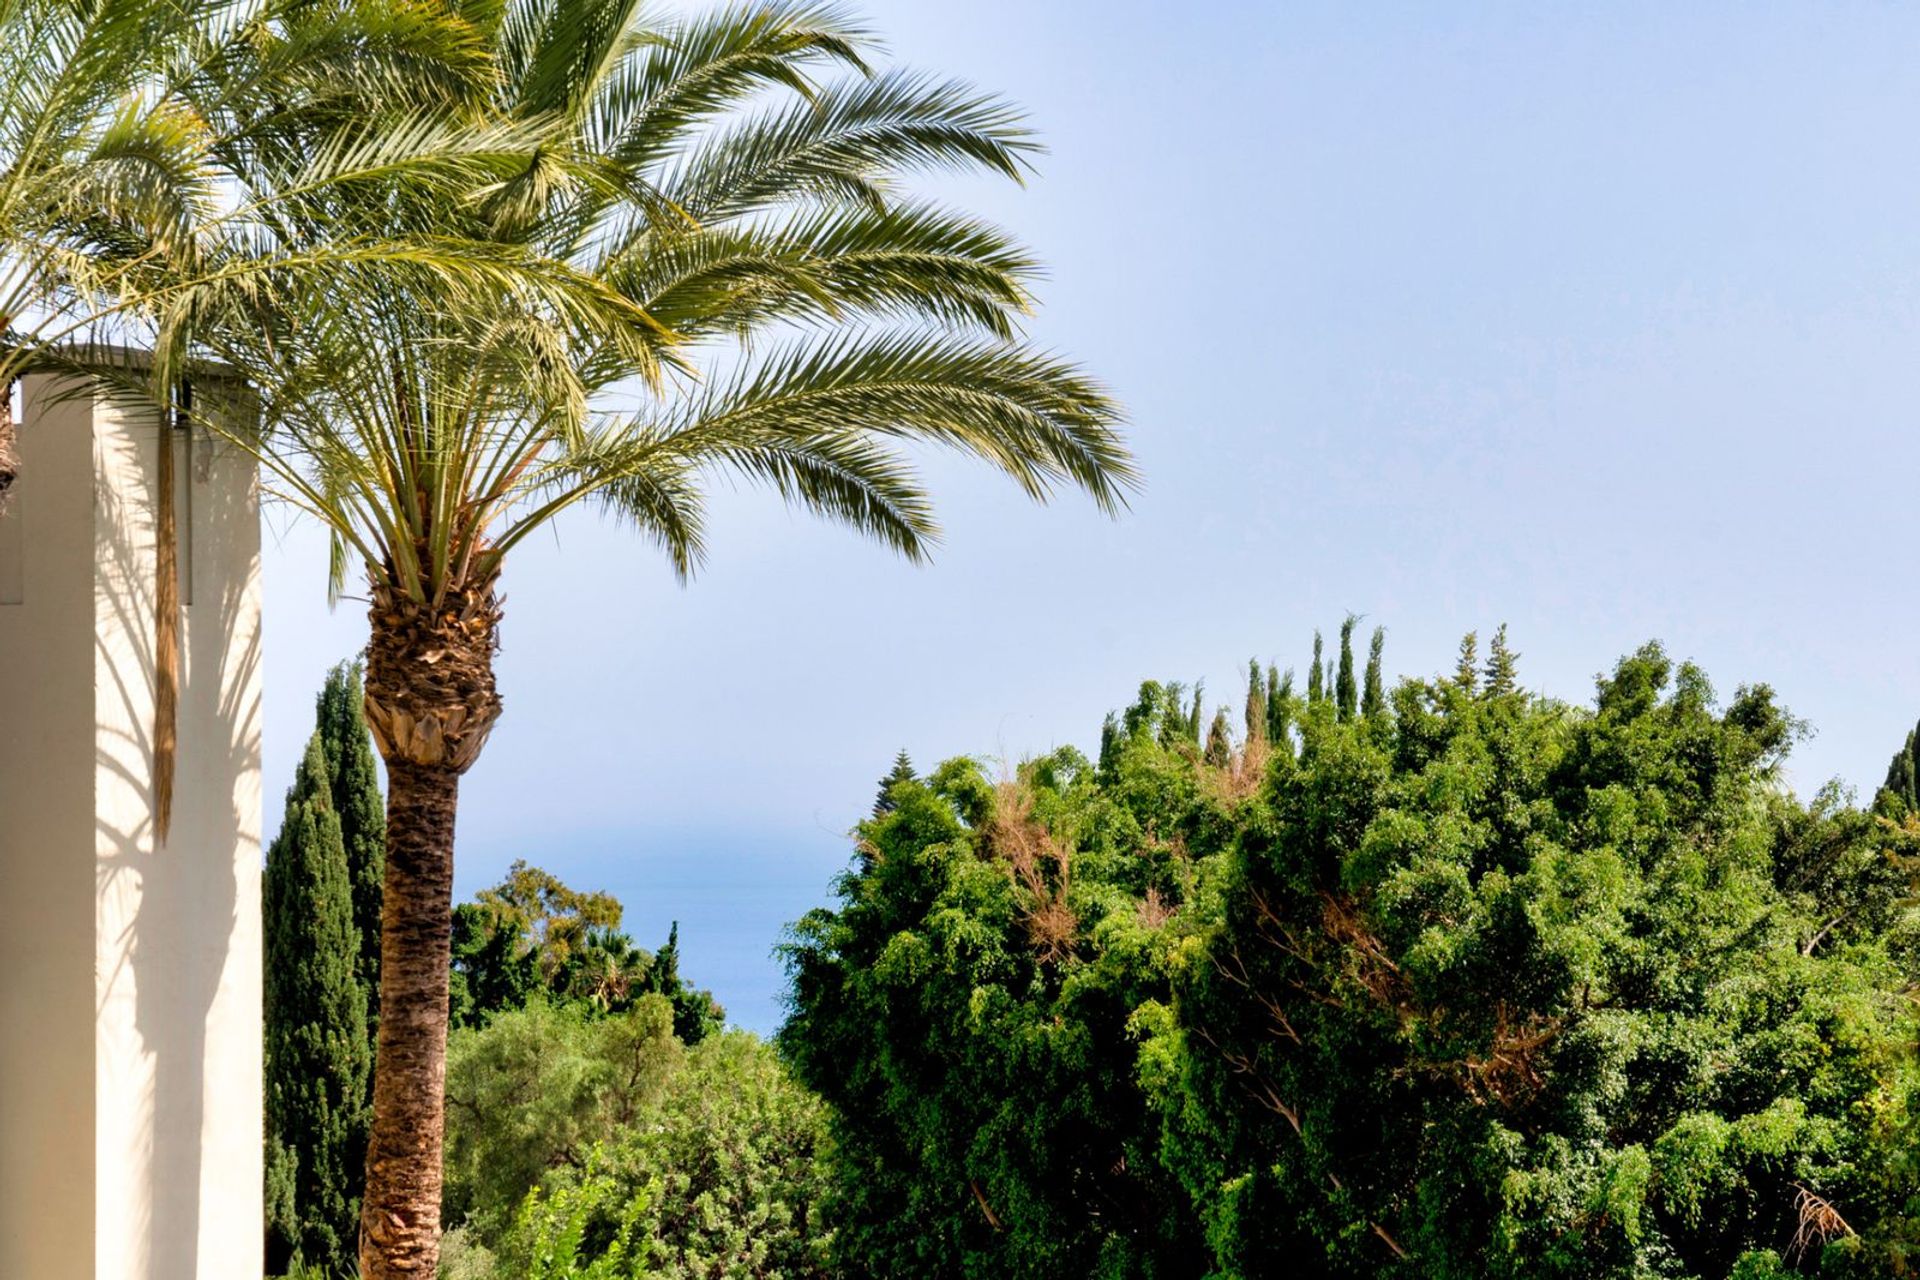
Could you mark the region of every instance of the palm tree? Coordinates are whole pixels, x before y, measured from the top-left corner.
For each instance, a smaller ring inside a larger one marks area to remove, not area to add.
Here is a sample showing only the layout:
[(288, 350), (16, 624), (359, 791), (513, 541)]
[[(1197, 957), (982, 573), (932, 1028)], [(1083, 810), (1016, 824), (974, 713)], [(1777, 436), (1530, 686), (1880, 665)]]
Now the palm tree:
[[(190, 341), (208, 322), (245, 322), (289, 291), (321, 292), (389, 271), (451, 297), (510, 281), (537, 292), (554, 286), (552, 263), (530, 268), (514, 246), (384, 230), (347, 238), (328, 231), (327, 211), (368, 191), (445, 195), (519, 173), (534, 145), (529, 130), (479, 125), (463, 101), (493, 78), (493, 63), (471, 26), (451, 10), (347, 0), (0, 0), (0, 510), (19, 475), (12, 387), (25, 372), (48, 371), (159, 403), (167, 429), (188, 420), (177, 408)], [(174, 449), (161, 448), (156, 492), (153, 825), (157, 842), (167, 838), (179, 660), (177, 562), (172, 510)]]
[(1117, 512), (1135, 478), (1112, 401), (1074, 366), (1025, 345), (1017, 330), (1037, 265), (1000, 230), (909, 194), (914, 173), (973, 169), (1020, 179), (1036, 146), (1006, 104), (957, 83), (870, 68), (871, 37), (835, 10), (777, 0), (748, 0), (707, 16), (643, 22), (638, 0), (508, 0), (470, 11), (499, 72), (472, 112), (492, 128), (541, 131), (537, 149), (515, 174), (460, 193), (404, 191), (328, 209), (330, 235), (390, 237), (435, 230), (543, 261), (603, 289), (538, 292), (505, 283), (484, 306), (385, 275), (348, 290), (282, 292), (254, 325), (210, 325), (202, 348), (240, 372), (258, 397), (263, 461), (285, 498), (323, 523), (334, 539), (334, 592), (355, 566), (368, 583), (367, 716), (390, 777), (379, 1040), (360, 1263), (368, 1280), (431, 1275), (438, 1251), (454, 823), (460, 784), (502, 713), (492, 665), (502, 619), (498, 582), (511, 549), (577, 503), (629, 522), (686, 577), (702, 560), (702, 489), (714, 474), (732, 473), (920, 561), (939, 535), (930, 501), (902, 447), (943, 445), (995, 465), (1037, 500), (1070, 485)]

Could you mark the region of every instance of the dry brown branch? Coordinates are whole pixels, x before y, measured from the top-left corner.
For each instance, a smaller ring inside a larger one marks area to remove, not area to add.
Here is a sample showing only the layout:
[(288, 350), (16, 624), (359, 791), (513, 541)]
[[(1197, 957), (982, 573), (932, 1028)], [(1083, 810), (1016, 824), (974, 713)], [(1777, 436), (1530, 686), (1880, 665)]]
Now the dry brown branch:
[(1787, 1260), (1793, 1264), (1815, 1249), (1822, 1249), (1833, 1239), (1856, 1234), (1831, 1203), (1799, 1183), (1794, 1183), (1797, 1190), (1795, 1204), (1798, 1220), (1796, 1232), (1787, 1250)]
[(1003, 1224), (990, 1205), (976, 1180), (969, 1180), (969, 1187), (990, 1226), (997, 1232), (1004, 1230)]
[(1068, 901), (1070, 885), (1070, 854), (1033, 815), (1034, 801), (1031, 792), (1017, 781), (1007, 781), (996, 787), (994, 809), (981, 829), (985, 849), (1005, 862), (1015, 881), (1026, 892), (1027, 902), (1022, 915), (1031, 941), (1043, 963), (1053, 963), (1071, 954), (1080, 924)]

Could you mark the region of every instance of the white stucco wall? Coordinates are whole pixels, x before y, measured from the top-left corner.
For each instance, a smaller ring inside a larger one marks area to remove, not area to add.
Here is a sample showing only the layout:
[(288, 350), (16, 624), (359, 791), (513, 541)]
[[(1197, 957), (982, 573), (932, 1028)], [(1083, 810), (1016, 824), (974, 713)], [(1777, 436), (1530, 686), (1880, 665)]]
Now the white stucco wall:
[(183, 666), (173, 827), (167, 844), (156, 849), (151, 818), (153, 488), (160, 433), (152, 417), (81, 399), (52, 404), (48, 387), (29, 381), (24, 399), (21, 478), (8, 519), (18, 555), (16, 603), (0, 603), (0, 1277), (67, 1280), (256, 1280), (261, 1274), (261, 1061), (258, 507), (253, 468), (244, 452), (199, 434), (189, 450), (177, 433), (177, 513), (183, 533)]

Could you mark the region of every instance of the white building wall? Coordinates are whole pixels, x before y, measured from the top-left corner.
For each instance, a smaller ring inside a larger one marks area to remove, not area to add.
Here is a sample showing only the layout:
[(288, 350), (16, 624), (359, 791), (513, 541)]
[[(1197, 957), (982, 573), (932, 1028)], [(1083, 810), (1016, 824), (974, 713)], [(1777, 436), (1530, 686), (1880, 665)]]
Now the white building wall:
[(0, 1029), (0, 1277), (66, 1280), (258, 1280), (262, 1267), (258, 507), (253, 467), (245, 452), (198, 434), (190, 446), (175, 432), (183, 577), (182, 674), (173, 827), (167, 844), (156, 849), (151, 814), (154, 486), (160, 434), (154, 417), (84, 400), (51, 403), (48, 386), (28, 383), (21, 431), (22, 475), (10, 515), (20, 553), (18, 604), (0, 604)]

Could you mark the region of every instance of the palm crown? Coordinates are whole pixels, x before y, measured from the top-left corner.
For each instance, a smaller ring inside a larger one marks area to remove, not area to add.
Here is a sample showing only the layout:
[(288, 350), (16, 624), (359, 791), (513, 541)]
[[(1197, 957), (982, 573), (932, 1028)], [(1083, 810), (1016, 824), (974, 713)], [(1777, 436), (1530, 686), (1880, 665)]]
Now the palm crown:
[(1035, 265), (995, 227), (901, 195), (901, 180), (916, 169), (977, 167), (1017, 177), (1034, 145), (1005, 105), (959, 85), (868, 68), (866, 35), (831, 9), (762, 2), (657, 26), (641, 25), (634, 0), (517, 0), (477, 24), (499, 73), (462, 106), (535, 142), (516, 172), (460, 194), (417, 188), (344, 211), (370, 237), (431, 230), (544, 256), (593, 288), (570, 310), (510, 289), (483, 309), (386, 287), (285, 298), (270, 329), (223, 335), (216, 352), (250, 376), (274, 442), (267, 456), (289, 497), (322, 519), (338, 540), (337, 573), (357, 558), (380, 585), (422, 604), (494, 575), (507, 551), (555, 513), (584, 498), (634, 523), (686, 574), (701, 558), (700, 475), (728, 468), (918, 558), (938, 534), (932, 511), (899, 442), (932, 441), (986, 458), (1038, 498), (1067, 481), (1114, 509), (1133, 477), (1108, 398), (1075, 369), (1016, 340)]

